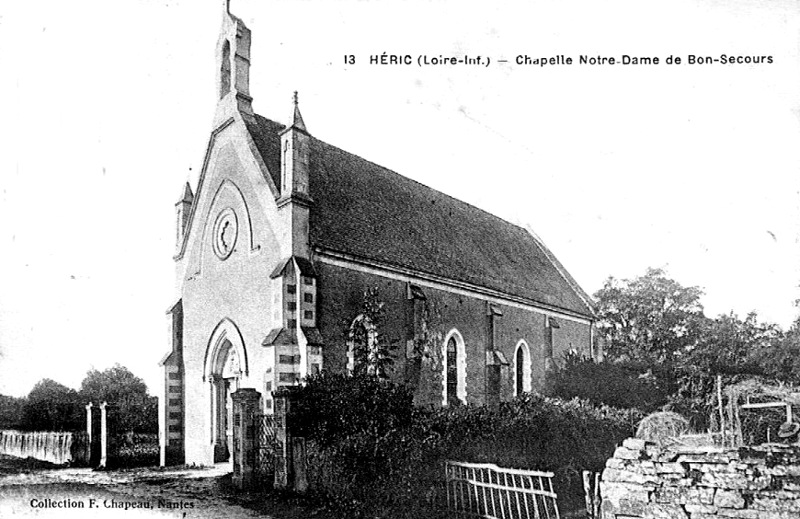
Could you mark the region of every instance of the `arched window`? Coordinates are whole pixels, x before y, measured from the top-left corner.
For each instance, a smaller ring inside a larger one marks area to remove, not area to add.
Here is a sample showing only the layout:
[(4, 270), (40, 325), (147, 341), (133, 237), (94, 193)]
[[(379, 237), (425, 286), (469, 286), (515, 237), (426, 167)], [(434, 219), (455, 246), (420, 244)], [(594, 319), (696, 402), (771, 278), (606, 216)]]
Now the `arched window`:
[(517, 344), (514, 359), (514, 395), (518, 396), (524, 392), (530, 392), (532, 388), (532, 370), (530, 349), (524, 340), (520, 340)]
[(223, 45), (220, 68), (220, 99), (224, 97), (231, 89), (231, 73), (230, 50), (230, 43), (227, 39)]
[(466, 357), (464, 341), (460, 333), (454, 329), (446, 336), (443, 346), (442, 356), (443, 362), (443, 397), (442, 404), (446, 406), (462, 403), (466, 403)]
[(364, 315), (360, 315), (355, 318), (350, 327), (348, 335), (348, 361), (347, 368), (349, 374), (362, 374), (364, 373), (374, 375), (374, 371), (376, 364), (373, 357), (377, 355), (376, 348), (376, 337), (377, 333), (374, 325), (370, 319)]
[(451, 337), (447, 342), (446, 353), (445, 387), (446, 395), (446, 401), (448, 405), (457, 403), (457, 390), (458, 386), (457, 367), (457, 346), (455, 338)]

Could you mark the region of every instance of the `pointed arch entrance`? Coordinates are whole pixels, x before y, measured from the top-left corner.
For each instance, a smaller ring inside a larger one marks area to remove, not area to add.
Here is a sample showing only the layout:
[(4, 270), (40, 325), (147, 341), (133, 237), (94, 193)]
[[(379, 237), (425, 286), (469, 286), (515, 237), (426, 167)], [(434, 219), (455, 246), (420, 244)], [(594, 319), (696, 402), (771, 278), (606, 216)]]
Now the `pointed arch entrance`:
[(214, 463), (231, 460), (233, 423), (232, 393), (239, 389), (242, 376), (247, 374), (247, 356), (242, 336), (235, 324), (230, 319), (225, 319), (217, 325), (208, 344), (204, 365), (204, 379), (209, 382), (210, 396), (210, 436), (214, 454)]

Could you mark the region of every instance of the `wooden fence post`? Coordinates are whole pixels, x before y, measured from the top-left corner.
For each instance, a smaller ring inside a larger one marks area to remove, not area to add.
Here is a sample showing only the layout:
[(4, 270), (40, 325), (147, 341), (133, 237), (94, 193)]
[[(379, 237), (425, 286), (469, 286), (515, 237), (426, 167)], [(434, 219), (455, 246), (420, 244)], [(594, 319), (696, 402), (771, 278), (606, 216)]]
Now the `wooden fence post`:
[(593, 503), (593, 515), (594, 519), (601, 519), (601, 508), (602, 500), (600, 490), (601, 473), (595, 473), (594, 476)]
[(583, 480), (583, 484), (585, 495), (586, 516), (590, 519), (600, 519), (601, 515), (600, 477), (601, 473), (593, 473), (589, 471), (582, 471)]
[(591, 485), (591, 472), (584, 470), (582, 473), (583, 486), (584, 490), (585, 501), (585, 505), (587, 513), (587, 517), (590, 519), (596, 519), (594, 515), (594, 496)]

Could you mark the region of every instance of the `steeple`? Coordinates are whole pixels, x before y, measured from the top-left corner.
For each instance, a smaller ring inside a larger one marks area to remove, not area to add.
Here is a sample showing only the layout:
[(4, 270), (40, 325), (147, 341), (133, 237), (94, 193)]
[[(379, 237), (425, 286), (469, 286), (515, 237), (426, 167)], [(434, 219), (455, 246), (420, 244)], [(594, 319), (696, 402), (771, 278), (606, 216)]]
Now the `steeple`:
[(229, 0), (222, 0), (222, 24), (216, 49), (218, 105), (215, 117), (215, 125), (224, 121), (232, 115), (234, 111), (252, 115), (252, 98), (249, 91), (249, 78), (250, 56), (251, 32), (240, 19), (230, 13)]

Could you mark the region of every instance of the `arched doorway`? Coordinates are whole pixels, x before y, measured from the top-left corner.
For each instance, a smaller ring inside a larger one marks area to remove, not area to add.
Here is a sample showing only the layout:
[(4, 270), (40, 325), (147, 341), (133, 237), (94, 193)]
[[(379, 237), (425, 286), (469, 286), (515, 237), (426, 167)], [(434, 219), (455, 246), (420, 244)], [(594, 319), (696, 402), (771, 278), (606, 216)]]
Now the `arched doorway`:
[(248, 375), (248, 359), (242, 336), (235, 324), (230, 319), (223, 319), (217, 326), (211, 336), (206, 351), (204, 363), (204, 378), (209, 384), (210, 397), (209, 420), (209, 437), (213, 450), (213, 463), (231, 461), (233, 414), (231, 394), (239, 389), (243, 377)]
[(232, 444), (233, 408), (231, 394), (238, 389), (241, 376), (240, 364), (237, 351), (228, 339), (223, 339), (215, 356), (211, 380), (212, 392), (212, 439), (214, 446), (214, 463), (231, 460)]

